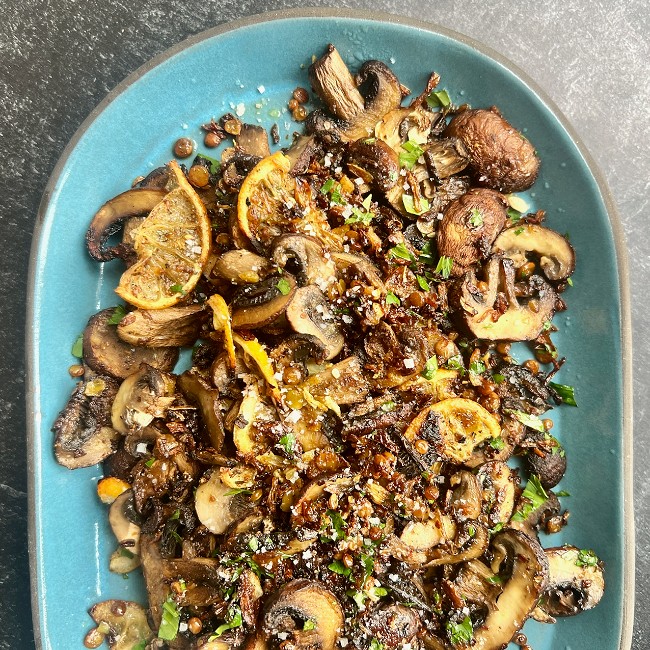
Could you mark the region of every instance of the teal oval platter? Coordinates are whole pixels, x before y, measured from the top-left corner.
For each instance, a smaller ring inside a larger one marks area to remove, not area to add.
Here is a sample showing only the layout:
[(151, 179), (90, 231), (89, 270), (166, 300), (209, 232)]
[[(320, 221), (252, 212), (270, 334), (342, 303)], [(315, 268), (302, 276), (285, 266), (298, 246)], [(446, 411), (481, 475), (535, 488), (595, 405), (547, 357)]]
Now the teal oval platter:
[[(299, 129), (284, 108), (295, 86), (308, 87), (307, 66), (332, 42), (353, 71), (366, 59), (382, 59), (416, 95), (435, 69), (454, 103), (483, 107), (498, 105), (505, 117), (535, 144), (542, 162), (540, 177), (525, 196), (533, 209), (545, 209), (549, 227), (568, 235), (578, 254), (573, 286), (564, 294), (569, 309), (554, 317), (560, 331), (553, 338), (566, 361), (554, 381), (575, 386), (578, 408), (563, 406), (553, 411), (554, 433), (566, 447), (568, 472), (558, 488), (569, 492), (562, 505), (571, 511), (569, 525), (556, 535), (541, 538), (545, 547), (569, 543), (594, 550), (605, 563), (606, 592), (598, 608), (549, 626), (528, 620), (523, 629), (534, 650), (629, 650), (634, 605), (631, 437), (630, 326), (626, 253), (612, 200), (590, 157), (556, 107), (522, 71), (484, 46), (443, 28), (386, 15), (365, 18), (359, 13), (324, 10), (267, 13), (201, 33), (152, 60), (119, 85), (84, 122), (59, 161), (44, 195), (33, 240), (27, 336), (30, 493), (30, 543), (33, 615), (37, 649), (66, 650), (83, 647), (84, 634), (94, 625), (86, 610), (101, 599), (114, 598), (146, 601), (142, 579), (134, 574), (127, 580), (108, 571), (109, 558), (116, 545), (108, 525), (106, 507), (99, 503), (95, 491), (102, 467), (69, 471), (54, 461), (51, 425), (75, 385), (66, 370), (74, 362), (69, 350), (93, 312), (120, 302), (113, 292), (122, 270), (119, 261), (97, 265), (87, 254), (83, 238), (92, 215), (106, 200), (128, 188), (133, 179), (170, 160), (172, 143), (182, 135), (203, 142), (200, 125), (227, 112), (238, 112), (243, 120), (268, 127), (277, 122), (282, 146), (289, 146), (292, 132)], [(211, 154), (199, 144), (198, 151)]]

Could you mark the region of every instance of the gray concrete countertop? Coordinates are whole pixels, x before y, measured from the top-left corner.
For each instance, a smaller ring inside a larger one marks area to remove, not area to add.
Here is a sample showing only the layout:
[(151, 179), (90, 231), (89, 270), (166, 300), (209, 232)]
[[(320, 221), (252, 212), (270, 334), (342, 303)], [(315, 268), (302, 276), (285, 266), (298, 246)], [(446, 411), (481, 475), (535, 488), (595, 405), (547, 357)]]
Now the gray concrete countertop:
[[(3, 349), (0, 368), (0, 650), (32, 648), (27, 549), (27, 497), (23, 341), (26, 283), (31, 234), (43, 188), (66, 144), (88, 114), (114, 86), (144, 62), (192, 34), (218, 24), (264, 11), (303, 6), (297, 0), (185, 0), (179, 3), (168, 0), (5, 0), (0, 5), (0, 227), (0, 296)], [(567, 116), (603, 171), (618, 207), (626, 234), (630, 261), (634, 344), (635, 511), (637, 528), (635, 650), (650, 649), (650, 540), (645, 532), (650, 525), (650, 443), (648, 413), (650, 385), (650, 322), (642, 302), (650, 282), (650, 75), (650, 5), (644, 0), (482, 1), (448, 0), (426, 3), (416, 0), (347, 0), (344, 7), (381, 10), (439, 24), (475, 38), (512, 60), (540, 85)], [(311, 2), (315, 7), (335, 4)]]

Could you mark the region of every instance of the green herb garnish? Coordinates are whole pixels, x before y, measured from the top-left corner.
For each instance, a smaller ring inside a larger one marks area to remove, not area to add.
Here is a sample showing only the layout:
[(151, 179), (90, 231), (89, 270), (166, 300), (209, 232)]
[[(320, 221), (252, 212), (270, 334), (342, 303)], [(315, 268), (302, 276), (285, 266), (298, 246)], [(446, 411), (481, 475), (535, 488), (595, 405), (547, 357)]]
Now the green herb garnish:
[(180, 613), (174, 600), (170, 595), (162, 605), (162, 618), (158, 633), (158, 638), (168, 641), (172, 641), (177, 637), (180, 620)]
[(410, 170), (415, 165), (417, 161), (424, 153), (424, 151), (415, 141), (410, 140), (401, 145), (401, 147), (404, 151), (399, 153), (399, 161), (400, 167), (405, 167)]
[(294, 449), (296, 441), (294, 434), (289, 433), (279, 438), (279, 443), (284, 449), (286, 453), (290, 455), (293, 454)]
[(444, 89), (439, 91), (433, 91), (426, 97), (426, 101), (427, 105), (431, 108), (444, 108), (448, 107), (451, 103), (451, 101), (447, 91)]
[(507, 215), (513, 225), (517, 224), (521, 219), (522, 217), (522, 213), (517, 210), (513, 208), (509, 208), (507, 211)]
[(345, 540), (347, 536), (346, 534), (347, 524), (338, 511), (331, 510), (327, 510), (326, 513), (330, 519), (333, 530), (335, 535), (334, 536), (333, 541)]
[(310, 631), (315, 629), (316, 625), (314, 621), (310, 619), (308, 619), (304, 622), (303, 626), (303, 630), (306, 631)]
[(541, 484), (539, 478), (535, 475), (531, 475), (521, 496), (528, 502), (522, 505), (521, 509), (516, 511), (512, 518), (513, 521), (525, 521), (529, 515), (543, 505), (548, 498), (548, 496)]
[(473, 628), (471, 620), (469, 616), (465, 616), (465, 618), (459, 623), (448, 621), (445, 626), (450, 640), (452, 644), (457, 645), (463, 643), (470, 643), (473, 639)]
[(241, 488), (232, 488), (225, 493), (224, 496), (235, 496), (240, 494), (251, 495), (252, 493), (249, 489)]
[(233, 607), (228, 610), (230, 618), (228, 621), (216, 628), (214, 634), (207, 640), (211, 641), (215, 640), (221, 636), (226, 631), (239, 627), (243, 624), (242, 614), (239, 608)]
[(112, 315), (106, 322), (110, 325), (118, 325), (127, 313), (126, 309), (123, 305), (119, 305), (114, 308)]
[(386, 297), (386, 304), (389, 305), (400, 306), (401, 303), (399, 298), (393, 293), (389, 291), (388, 290)]
[(349, 577), (351, 573), (351, 568), (346, 567), (340, 560), (335, 560), (328, 565), (328, 569), (337, 574), (342, 576)]
[(436, 356), (432, 356), (426, 361), (424, 368), (421, 373), (421, 376), (428, 380), (433, 379), (438, 369), (438, 364)]
[(281, 292), (282, 295), (288, 295), (291, 291), (291, 286), (289, 282), (286, 278), (281, 278), (276, 285), (277, 289)]
[(545, 428), (543, 423), (537, 415), (529, 414), (525, 412), (517, 410), (509, 409), (505, 410), (512, 415), (520, 422), (526, 426), (540, 432), (544, 432)]
[(416, 277), (419, 287), (424, 291), (428, 291), (430, 290), (430, 286), (427, 280), (424, 276), (418, 275)]
[(489, 442), (490, 446), (491, 447), (497, 451), (499, 451), (503, 450), (505, 446), (505, 442), (501, 436), (496, 436), (498, 437), (491, 438)]
[(370, 643), (369, 650), (384, 650), (384, 644), (379, 641), (375, 638), (373, 638)]
[(585, 567), (596, 566), (598, 562), (598, 558), (594, 551), (590, 549), (581, 549), (575, 561), (575, 565), (581, 567)]
[(412, 196), (407, 194), (402, 194), (402, 200), (405, 210), (409, 213), (415, 215), (420, 215), (428, 211), (430, 207), (429, 200), (422, 198), (419, 199), (420, 209), (416, 209), (414, 200)]
[(169, 289), (172, 293), (180, 293), (184, 295), (186, 293), (183, 287), (183, 285), (177, 283), (170, 286)]
[(483, 213), (477, 208), (472, 208), (469, 220), (469, 224), (474, 227), (480, 227), (484, 222)]
[(453, 267), (453, 258), (445, 256), (441, 256), (433, 272), (440, 274), (444, 280), (450, 278), (451, 271)]
[(409, 250), (404, 243), (400, 243), (393, 247), (388, 250), (388, 256), (390, 257), (402, 259), (407, 260), (413, 262), (416, 258)]
[(71, 354), (79, 359), (83, 359), (83, 334), (80, 334), (74, 343), (71, 349)]

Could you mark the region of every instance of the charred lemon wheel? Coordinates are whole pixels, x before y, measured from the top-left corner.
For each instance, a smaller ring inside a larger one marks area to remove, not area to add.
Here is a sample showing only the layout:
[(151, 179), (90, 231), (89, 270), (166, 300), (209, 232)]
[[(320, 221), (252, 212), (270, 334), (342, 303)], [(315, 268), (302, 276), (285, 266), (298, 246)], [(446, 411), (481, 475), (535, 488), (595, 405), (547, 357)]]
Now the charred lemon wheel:
[(237, 220), (240, 229), (258, 249), (267, 250), (273, 239), (284, 232), (300, 232), (318, 236), (327, 244), (333, 236), (324, 213), (316, 207), (312, 195), (312, 190), (305, 181), (298, 181), (290, 174), (291, 162), (282, 152), (278, 152), (264, 158), (255, 166), (244, 180), (239, 193), (237, 205)]
[(493, 415), (480, 405), (472, 400), (461, 398), (449, 398), (433, 404), (420, 411), (406, 430), (405, 437), (412, 442), (421, 438), (432, 444), (436, 453), (444, 460), (462, 463), (469, 459), (475, 447), (485, 440), (497, 437), (501, 432), (500, 425)]
[(133, 233), (133, 245), (138, 260), (122, 274), (116, 293), (132, 305), (145, 309), (160, 309), (176, 305), (195, 287), (210, 253), (211, 225), (204, 205), (186, 178), (176, 162), (172, 161), (169, 166), (174, 176), (176, 186), (161, 200)]

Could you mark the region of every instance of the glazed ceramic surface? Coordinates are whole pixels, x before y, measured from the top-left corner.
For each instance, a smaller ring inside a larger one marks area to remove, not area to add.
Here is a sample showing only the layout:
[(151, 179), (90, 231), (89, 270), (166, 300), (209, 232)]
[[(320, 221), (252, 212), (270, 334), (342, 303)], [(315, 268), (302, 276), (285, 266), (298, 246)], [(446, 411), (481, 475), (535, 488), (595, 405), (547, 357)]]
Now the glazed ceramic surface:
[(570, 308), (554, 318), (560, 332), (552, 336), (566, 362), (554, 380), (575, 386), (579, 408), (564, 406), (553, 411), (554, 432), (567, 450), (568, 472), (559, 487), (572, 495), (561, 501), (571, 512), (570, 525), (558, 534), (542, 540), (547, 547), (568, 543), (595, 550), (606, 566), (607, 589), (599, 608), (551, 626), (529, 621), (523, 628), (535, 650), (612, 650), (623, 648), (631, 595), (625, 556), (631, 534), (624, 508), (626, 449), (624, 430), (624, 370), (621, 327), (627, 324), (621, 310), (620, 269), (606, 196), (569, 132), (544, 99), (511, 67), (476, 46), (436, 28), (344, 17), (291, 15), (271, 20), (267, 17), (202, 34), (150, 63), (119, 87), (84, 124), (59, 165), (45, 197), (32, 259), (32, 291), (28, 344), (32, 430), (32, 561), (36, 635), (43, 648), (66, 650), (81, 648), (84, 635), (93, 624), (86, 611), (93, 603), (110, 597), (145, 602), (143, 584), (136, 572), (125, 579), (108, 571), (108, 559), (116, 545), (95, 490), (101, 467), (70, 471), (58, 465), (53, 456), (51, 425), (75, 385), (66, 370), (75, 361), (69, 350), (90, 316), (99, 309), (120, 303), (113, 291), (122, 269), (120, 261), (97, 265), (86, 253), (84, 235), (91, 216), (106, 200), (128, 188), (134, 178), (170, 160), (172, 143), (183, 135), (202, 142), (200, 125), (229, 111), (240, 113), (243, 121), (279, 126), (282, 147), (290, 144), (292, 132), (298, 128), (284, 108), (296, 85), (308, 87), (307, 66), (331, 41), (353, 70), (370, 57), (386, 62), (416, 95), (436, 70), (454, 103), (483, 107), (494, 105), (535, 144), (542, 162), (540, 178), (525, 196), (533, 208), (547, 210), (548, 226), (568, 235), (577, 252), (577, 269), (565, 298)]

